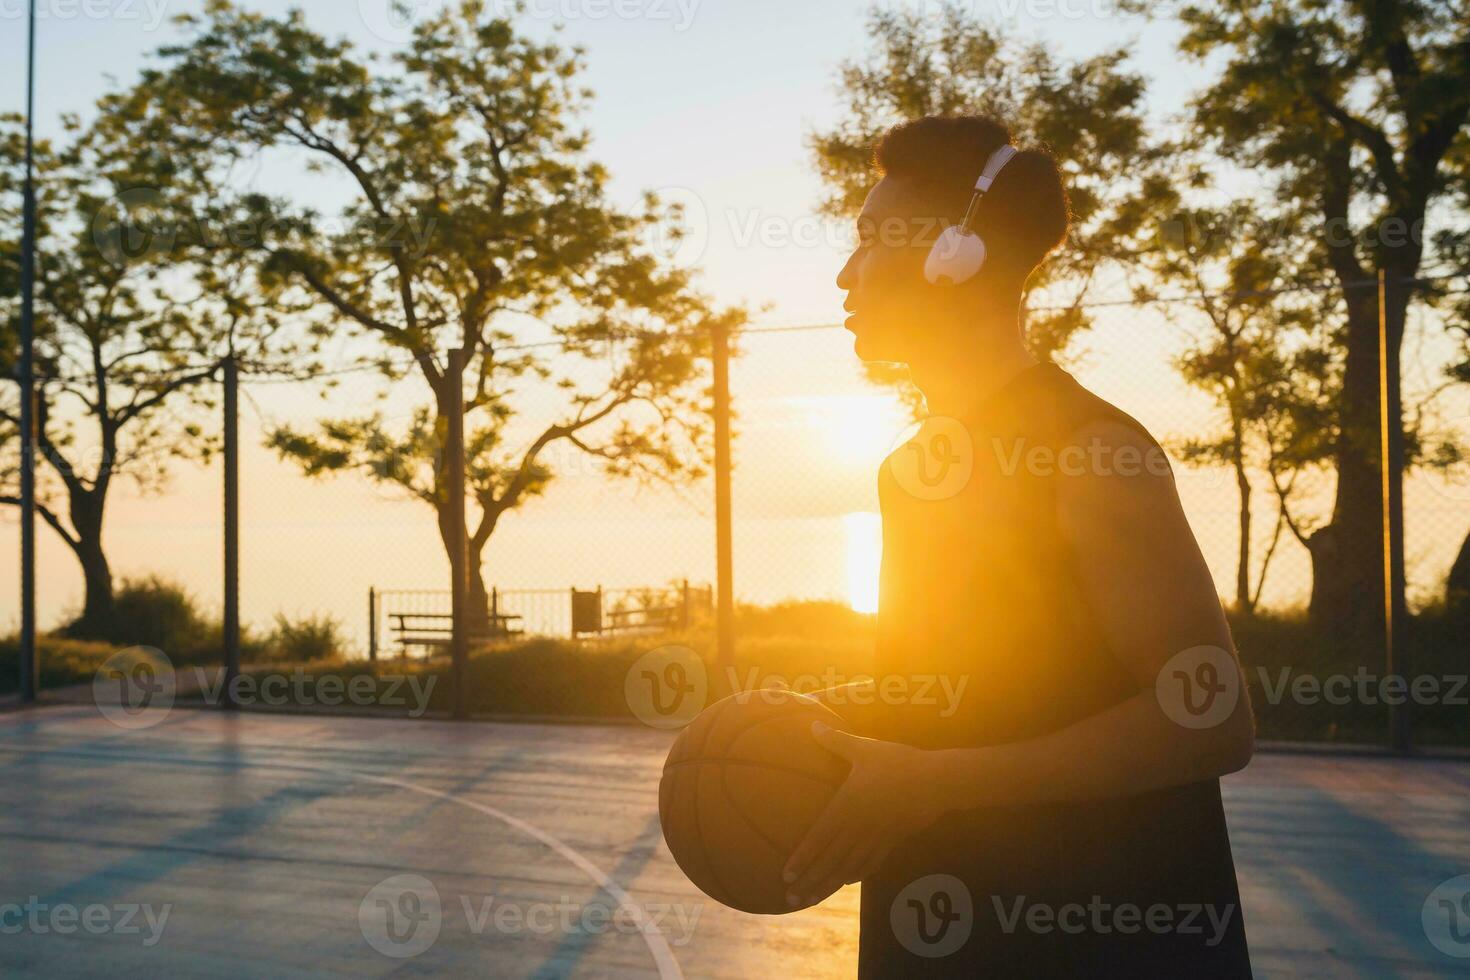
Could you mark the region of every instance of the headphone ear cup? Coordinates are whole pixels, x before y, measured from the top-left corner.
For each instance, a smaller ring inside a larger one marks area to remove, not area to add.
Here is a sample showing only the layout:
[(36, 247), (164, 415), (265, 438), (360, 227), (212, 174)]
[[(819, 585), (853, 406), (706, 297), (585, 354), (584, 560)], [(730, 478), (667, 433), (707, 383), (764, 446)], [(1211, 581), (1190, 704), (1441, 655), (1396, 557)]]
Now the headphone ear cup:
[(946, 228), (932, 247), (925, 263), (925, 277), (933, 285), (958, 285), (974, 277), (981, 269), (987, 259), (987, 247), (979, 235), (967, 232), (957, 226)]

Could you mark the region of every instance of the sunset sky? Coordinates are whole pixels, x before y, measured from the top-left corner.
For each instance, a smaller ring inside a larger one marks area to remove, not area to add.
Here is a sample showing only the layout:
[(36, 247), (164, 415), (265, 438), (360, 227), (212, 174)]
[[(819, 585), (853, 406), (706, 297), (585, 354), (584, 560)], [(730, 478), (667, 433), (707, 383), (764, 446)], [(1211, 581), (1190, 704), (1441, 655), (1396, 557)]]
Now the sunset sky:
[[(702, 286), (723, 303), (748, 303), (757, 325), (828, 324), (840, 320), (842, 296), (832, 281), (850, 243), (849, 230), (815, 214), (822, 193), (804, 141), (836, 117), (836, 64), (863, 51), (866, 3), (852, 0), (646, 0), (630, 5), (582, 0), (542, 0), (521, 25), (584, 46), (595, 101), (585, 116), (595, 157), (611, 169), (618, 200), (631, 206), (647, 188), (686, 204), (694, 233), (674, 259), (700, 268)], [(892, 395), (864, 384), (843, 330), (750, 337), (732, 378), (739, 419), (736, 485), (736, 589), (742, 599), (832, 596), (870, 610), (877, 578), (875, 469), (908, 421)], [(440, 588), (446, 573), (428, 509), (353, 477), (311, 483), (259, 447), (261, 421), (300, 420), (325, 410), (310, 386), (250, 385), (244, 403), (244, 602), (247, 621), (264, 624), (274, 612), (330, 612), (360, 636), (368, 586)], [(506, 524), (487, 549), (487, 578), (506, 587), (630, 586), (712, 578), (714, 537), (707, 486), (676, 494), (607, 487), (598, 475), (573, 465), (574, 474)], [(39, 40), (38, 130), (53, 135), (63, 112), (85, 113), (113, 78), (129, 83), (150, 51), (176, 35), (165, 18), (202, 8), (201, 2), (117, 1), (95, 5), (44, 1)], [(124, 486), (110, 509), (108, 542), (115, 573), (157, 572), (183, 582), (208, 606), (219, 602), (219, 470), (180, 466), (165, 497), (140, 499)], [(1084, 381), (1165, 437), (1203, 426), (1213, 418), (1208, 401), (1183, 389), (1168, 361), (1183, 335), (1156, 312), (1108, 309), (1068, 362)], [(1076, 56), (1136, 40), (1136, 66), (1152, 78), (1152, 110), (1161, 121), (1179, 110), (1204, 73), (1178, 60), (1169, 28), (1115, 15), (1105, 0), (991, 0), (970, 5), (982, 16)], [(1409, 562), (1436, 582), (1470, 524), (1470, 492), (1416, 479), (1409, 487)], [(1223, 473), (1180, 473), (1185, 501), (1222, 588), (1232, 575), (1235, 490)], [(311, 25), (386, 53), (397, 41), (381, 0), (308, 4)], [(80, 604), (81, 582), (72, 558), (44, 525), (40, 530), (40, 618), (46, 627)], [(24, 18), (21, 0), (0, 0), (0, 111), (22, 110)], [(1306, 579), (1305, 554), (1287, 544), (1267, 596), (1279, 603), (1297, 602)], [(0, 630), (16, 620), (17, 563), (0, 560)], [(376, 383), (362, 377), (330, 393), (325, 408), (340, 412), (373, 395)], [(307, 179), (286, 164), (251, 176), (263, 188), (282, 188)], [(17, 553), (15, 513), (0, 510), (0, 550)], [(325, 208), (343, 191), (312, 177), (313, 198)], [(248, 0), (248, 9), (279, 13), (290, 5), (276, 0)], [(1104, 283), (1098, 297), (1120, 296), (1121, 282)], [(1426, 384), (1431, 372), (1410, 370), (1409, 385)], [(609, 13), (632, 6), (647, 15), (624, 19)], [(423, 394), (408, 381), (403, 410)]]

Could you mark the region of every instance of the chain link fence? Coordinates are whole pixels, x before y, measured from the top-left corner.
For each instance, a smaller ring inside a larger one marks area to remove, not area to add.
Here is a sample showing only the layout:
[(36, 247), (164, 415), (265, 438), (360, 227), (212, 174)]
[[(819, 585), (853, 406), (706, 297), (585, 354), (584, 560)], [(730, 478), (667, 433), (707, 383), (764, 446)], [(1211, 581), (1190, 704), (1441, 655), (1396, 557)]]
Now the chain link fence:
[[(401, 482), (370, 479), (361, 469), (310, 474), (266, 445), (282, 425), (304, 431), (325, 419), (374, 414), (386, 431), (405, 431), (428, 402), (423, 384), (411, 375), (390, 383), (374, 370), (343, 369), (325, 377), (281, 379), (244, 374), (241, 383), (241, 605), (247, 664), (273, 642), (306, 634), (349, 658), (442, 652), (448, 632), (448, 565), (433, 506)], [(817, 325), (741, 332), (732, 356), (734, 593), (743, 608), (823, 601), (863, 614), (876, 612), (881, 554), (876, 476), (883, 459), (912, 434), (916, 409), (900, 388), (868, 379), (841, 326)], [(538, 638), (597, 640), (684, 631), (711, 618), (716, 561), (714, 494), (709, 476), (667, 483), (610, 478), (600, 460), (565, 445), (542, 459), (553, 476), (543, 493), (501, 517), (481, 554), (478, 639), (515, 643)], [(1331, 518), (1334, 482), (1330, 464), (1305, 465), (1274, 479), (1260, 445), (1249, 447), (1241, 472), (1196, 448), (1228, 437), (1232, 417), (1218, 390), (1185, 377), (1184, 359), (1207, 340), (1208, 322), (1152, 304), (1115, 304), (1088, 309), (1090, 323), (1059, 359), (1083, 384), (1140, 420), (1169, 451), (1184, 507), (1223, 600), (1234, 609), (1244, 651), (1260, 628), (1241, 621), (1243, 599), (1266, 621), (1299, 622), (1312, 591), (1312, 563), (1301, 538)], [(121, 483), (109, 503), (105, 541), (112, 574), (129, 589), (151, 580), (179, 585), (201, 614), (199, 648), (216, 650), (221, 609), (222, 473), (216, 459), (172, 464), (169, 479), (143, 492)], [(1406, 578), (1410, 609), (1428, 615), (1443, 606), (1449, 572), (1470, 530), (1470, 481), (1448, 455), (1410, 470), (1405, 485)], [(1404, 357), (1404, 402), (1418, 441), (1470, 442), (1470, 394), (1443, 383), (1436, 325), (1421, 317), (1411, 322)], [(42, 627), (60, 628), (81, 606), (81, 577), (68, 548), (44, 529), (39, 543)], [(516, 417), (503, 433), (506, 445), (524, 444), (564, 409), (555, 390), (532, 385), (517, 394)], [(1242, 487), (1248, 487), (1249, 547), (1242, 549)], [(218, 426), (211, 406), (194, 410), (193, 424)], [(12, 548), (17, 534), (13, 508), (0, 531)], [(1362, 662), (1383, 670), (1381, 645)], [(0, 588), (15, 595), (14, 566)]]

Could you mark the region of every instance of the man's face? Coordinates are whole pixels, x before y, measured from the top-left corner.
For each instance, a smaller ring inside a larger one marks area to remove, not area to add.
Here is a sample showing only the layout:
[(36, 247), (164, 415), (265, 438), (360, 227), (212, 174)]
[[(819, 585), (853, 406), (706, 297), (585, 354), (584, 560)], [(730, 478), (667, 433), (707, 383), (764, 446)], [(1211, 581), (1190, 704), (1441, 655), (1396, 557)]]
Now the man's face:
[(943, 223), (936, 217), (916, 217), (914, 195), (901, 183), (885, 176), (870, 192), (858, 221), (858, 244), (837, 278), (837, 286), (849, 293), (843, 307), (851, 314), (845, 326), (855, 334), (855, 353), (865, 361), (910, 362), (916, 351), (916, 341), (935, 290), (922, 275), (925, 258)]

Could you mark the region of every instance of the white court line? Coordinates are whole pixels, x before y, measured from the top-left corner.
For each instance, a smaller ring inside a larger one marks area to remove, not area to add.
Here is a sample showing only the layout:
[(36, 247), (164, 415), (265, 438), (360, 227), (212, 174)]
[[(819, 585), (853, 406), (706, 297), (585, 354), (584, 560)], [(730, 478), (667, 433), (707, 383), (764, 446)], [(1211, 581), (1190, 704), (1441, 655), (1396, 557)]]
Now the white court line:
[(637, 925), (657, 966), (661, 980), (683, 980), (683, 973), (663, 934), (628, 893), (589, 860), (565, 843), (530, 823), (490, 806), (459, 797), (454, 794), (391, 777), (376, 776), (358, 771), (333, 767), (321, 767), (291, 763), (291, 767), (347, 776), (406, 790), (460, 805), (489, 816), (536, 839), (579, 869), (612, 897)]
[[(662, 933), (626, 891), (589, 860), (564, 842), (530, 823), (493, 807), (460, 797), (454, 794), (393, 777), (378, 776), (352, 769), (295, 762), (235, 762), (229, 764), (264, 769), (283, 769), (331, 774), (397, 788), (456, 804), (489, 816), (537, 840), (579, 869), (616, 901), (638, 928), (655, 962), (661, 980), (684, 980), (682, 969)], [(125, 732), (143, 741), (162, 741), (134, 732)], [(179, 762), (192, 763), (214, 761), (179, 757)], [(168, 763), (169, 759), (153, 757), (147, 761)]]

